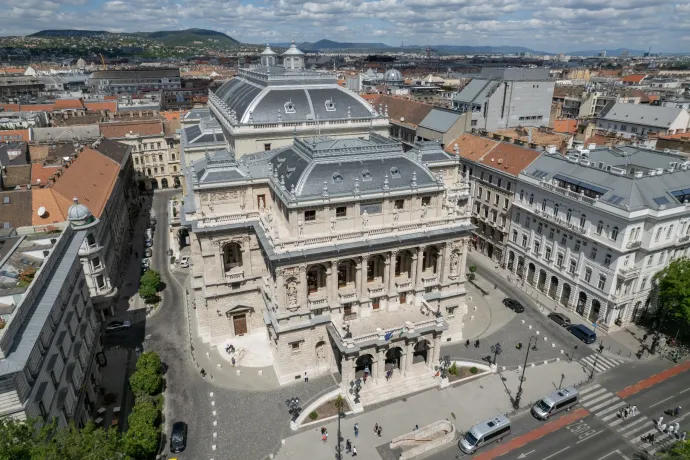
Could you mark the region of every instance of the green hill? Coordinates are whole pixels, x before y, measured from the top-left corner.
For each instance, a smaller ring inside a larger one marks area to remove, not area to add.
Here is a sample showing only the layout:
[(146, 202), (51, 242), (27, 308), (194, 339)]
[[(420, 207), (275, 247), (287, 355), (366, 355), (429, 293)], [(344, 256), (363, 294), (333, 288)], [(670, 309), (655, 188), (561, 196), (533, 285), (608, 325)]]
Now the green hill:
[(78, 30), (74, 29), (52, 30), (45, 30), (29, 35), (32, 37), (55, 38), (100, 38), (109, 36), (132, 37), (148, 38), (167, 46), (186, 46), (190, 47), (199, 46), (219, 46), (232, 47), (240, 44), (240, 42), (229, 36), (223, 33), (211, 30), (192, 28), (194, 29), (145, 32), (123, 33), (112, 33), (103, 31)]

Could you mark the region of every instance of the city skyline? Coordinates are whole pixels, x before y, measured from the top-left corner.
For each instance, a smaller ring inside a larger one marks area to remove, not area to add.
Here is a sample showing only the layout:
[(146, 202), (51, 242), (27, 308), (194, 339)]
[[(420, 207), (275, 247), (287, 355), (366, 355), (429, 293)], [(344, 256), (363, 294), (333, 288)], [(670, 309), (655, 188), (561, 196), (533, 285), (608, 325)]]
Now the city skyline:
[[(387, 0), (348, 0), (332, 2), (322, 0), (307, 2), (292, 0), (232, 0), (228, 2), (205, 0), (200, 2), (163, 0), (155, 5), (139, 0), (57, 0), (48, 2), (8, 0), (9, 9), (7, 25), (1, 35), (26, 35), (45, 29), (86, 29), (125, 32), (184, 29), (193, 27), (210, 29), (225, 33), (244, 43), (287, 42), (293, 36), (297, 43), (317, 41), (324, 38), (342, 42), (381, 42), (395, 47), (402, 43), (418, 45), (519, 46), (552, 53), (619, 48), (651, 50), (655, 52), (679, 53), (688, 52), (681, 44), (690, 38), (690, 5), (664, 0), (652, 6), (640, 0), (566, 0), (558, 3), (552, 0), (532, 0), (520, 3), (515, 0)], [(673, 17), (677, 20), (669, 24), (667, 17)]]

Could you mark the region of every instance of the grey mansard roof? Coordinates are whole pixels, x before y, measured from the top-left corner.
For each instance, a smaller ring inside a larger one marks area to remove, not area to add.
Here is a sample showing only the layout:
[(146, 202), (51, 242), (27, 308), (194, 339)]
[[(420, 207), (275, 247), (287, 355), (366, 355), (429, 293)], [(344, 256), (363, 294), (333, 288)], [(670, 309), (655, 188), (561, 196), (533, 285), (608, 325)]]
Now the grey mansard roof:
[[(690, 170), (684, 170), (680, 167), (687, 159), (681, 156), (662, 152), (626, 146), (621, 148), (598, 148), (590, 151), (586, 157), (577, 158), (572, 151), (567, 158), (559, 154), (542, 155), (533, 162), (523, 174), (552, 184), (552, 179), (565, 181), (571, 184), (577, 184), (603, 194), (597, 200), (602, 203), (630, 211), (645, 209), (666, 209), (683, 206), (672, 193), (687, 192), (682, 195), (690, 195)], [(672, 172), (668, 171), (672, 163), (677, 163), (677, 168)], [(663, 173), (657, 173), (658, 169), (663, 169)], [(608, 171), (608, 167), (613, 168), (614, 172)]]
[(603, 120), (615, 122), (634, 124), (658, 127), (668, 129), (671, 125), (682, 113), (685, 109), (674, 107), (654, 106), (638, 104), (620, 103), (611, 103), (602, 110), (599, 118)]
[(230, 152), (216, 153), (194, 163), (191, 169), (193, 184), (200, 186), (244, 180), (248, 178), (269, 178), (274, 187), (295, 198), (315, 198), (325, 196), (351, 195), (357, 189), (363, 194), (415, 187), (438, 186), (438, 180), (424, 164), (428, 163), (454, 161), (455, 158), (445, 153), (437, 144), (431, 142), (405, 153), (400, 143), (372, 133), (369, 139), (350, 138), (346, 139), (336, 139), (324, 136), (296, 139), (292, 145), (275, 150), (246, 155), (237, 164)]
[(354, 118), (373, 118), (379, 115), (366, 101), (353, 92), (339, 86), (334, 76), (304, 70), (292, 71), (276, 66), (248, 70), (241, 69), (240, 74), (217, 89), (214, 94), (223, 103), (216, 107), (234, 116), (238, 124), (257, 123), (269, 123), (326, 120)]

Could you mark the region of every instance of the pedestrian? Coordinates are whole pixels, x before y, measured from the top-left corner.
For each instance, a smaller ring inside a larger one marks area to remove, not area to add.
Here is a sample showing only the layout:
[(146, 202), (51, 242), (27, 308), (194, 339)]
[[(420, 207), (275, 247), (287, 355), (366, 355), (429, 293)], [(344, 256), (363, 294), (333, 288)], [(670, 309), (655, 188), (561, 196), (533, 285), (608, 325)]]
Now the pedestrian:
[(352, 457), (357, 456), (357, 450), (355, 446), (353, 446), (352, 449)]
[(664, 418), (662, 415), (660, 418), (659, 416), (659, 418), (656, 423), (657, 423), (657, 426), (660, 426), (661, 425)]
[(375, 434), (376, 432), (377, 434), (379, 427), (378, 423), (375, 423), (374, 430)]
[(465, 343), (466, 348), (468, 348), (470, 345), (470, 341), (468, 338)]
[(306, 370), (304, 373), (304, 382), (307, 383), (308, 383), (309, 380), (308, 377)]
[(321, 429), (321, 435), (323, 436), (325, 434), (326, 430), (325, 426), (324, 428), (323, 426)]
[(636, 416), (638, 412), (637, 407), (636, 405), (633, 405), (631, 409), (632, 411), (632, 415), (635, 416)]
[(232, 366), (234, 367), (236, 363), (236, 361), (234, 355), (231, 359)]
[(677, 421), (674, 426), (674, 431), (677, 435), (679, 432), (679, 424)]
[(521, 350), (523, 346), (524, 345), (520, 342), (518, 342), (517, 346), (516, 344), (516, 349)]
[(627, 419), (630, 414), (630, 406), (627, 406), (624, 410), (624, 419)]
[(667, 427), (666, 424), (662, 424), (658, 425), (658, 430), (663, 433), (664, 432), (665, 432)]
[(352, 447), (351, 442), (348, 438), (346, 441), (346, 452), (350, 452)]
[(475, 341), (474, 347), (475, 345), (475, 348), (478, 348), (479, 347), (479, 343), (480, 343), (478, 339)]
[(358, 437), (359, 431), (358, 423), (355, 423), (354, 426), (354, 433), (356, 438)]
[(325, 443), (327, 442), (327, 434), (324, 434), (322, 437), (322, 442)]
[(644, 334), (642, 340), (643, 343), (646, 342), (647, 338), (648, 338), (648, 334)]
[(135, 252), (135, 258), (138, 258), (138, 252)]
[(419, 429), (419, 426), (416, 424), (413, 431), (415, 431)]
[(379, 438), (381, 437), (382, 429), (382, 428), (383, 427), (379, 426), (377, 434)]

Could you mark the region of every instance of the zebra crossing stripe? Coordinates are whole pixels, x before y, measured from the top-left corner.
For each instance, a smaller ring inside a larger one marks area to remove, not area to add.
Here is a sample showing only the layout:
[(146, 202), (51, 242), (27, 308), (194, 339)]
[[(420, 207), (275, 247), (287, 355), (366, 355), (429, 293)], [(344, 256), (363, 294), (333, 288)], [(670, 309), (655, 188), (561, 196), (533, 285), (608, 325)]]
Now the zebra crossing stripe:
[[(655, 427), (651, 429), (628, 441), (633, 444), (641, 443), (642, 442), (642, 438), (646, 438), (648, 436), (653, 433), (655, 433), (658, 431)], [(641, 447), (645, 448), (651, 445), (645, 441), (644, 443), (642, 443)]]
[[(609, 406), (615, 402), (620, 401), (618, 398), (611, 394), (612, 398), (608, 400), (593, 407), (590, 407), (589, 410), (593, 412), (603, 408), (607, 406)], [(620, 406), (625, 405), (624, 401), (622, 405)]]
[(623, 434), (623, 437), (627, 438), (633, 435), (641, 430), (648, 429), (648, 427), (652, 426), (654, 424), (648, 419), (647, 418), (645, 423), (637, 426)]
[(581, 404), (585, 401), (589, 400), (594, 397), (597, 397), (597, 395), (601, 395), (603, 393), (611, 394), (604, 388), (601, 388), (596, 391), (592, 392), (591, 392), (580, 398)]
[(595, 384), (583, 389), (580, 392), (581, 395), (586, 394), (596, 389), (601, 388), (599, 384)]
[(594, 404), (599, 403), (604, 400), (608, 399), (609, 400), (613, 400), (611, 399), (616, 397), (610, 393), (607, 392), (606, 394), (597, 396), (597, 397), (583, 404), (588, 407), (589, 406)]
[(610, 423), (609, 424), (610, 427), (614, 427), (622, 423), (623, 423), (624, 420), (621, 418), (618, 419)]
[(618, 430), (616, 431), (621, 432), (631, 428), (636, 425), (637, 425), (642, 422), (650, 420), (643, 416), (642, 416), (635, 421), (626, 425)]

